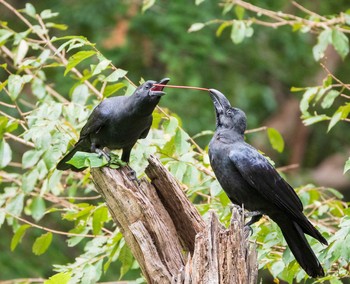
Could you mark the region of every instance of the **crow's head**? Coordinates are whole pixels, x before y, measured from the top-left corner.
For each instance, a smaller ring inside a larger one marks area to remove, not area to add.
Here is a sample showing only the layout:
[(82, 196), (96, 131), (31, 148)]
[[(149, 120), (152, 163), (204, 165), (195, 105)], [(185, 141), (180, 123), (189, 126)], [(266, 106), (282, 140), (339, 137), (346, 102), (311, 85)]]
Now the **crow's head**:
[(164, 87), (158, 86), (154, 86), (156, 83), (165, 85), (169, 82), (170, 78), (164, 78), (158, 82), (151, 80), (147, 81), (138, 87), (134, 93), (130, 98), (132, 101), (132, 109), (136, 112), (141, 115), (147, 115), (151, 114), (158, 103), (159, 103), (161, 96), (165, 95), (165, 92), (162, 91)]
[(238, 133), (243, 134), (246, 129), (246, 117), (244, 112), (240, 109), (231, 107), (230, 103), (224, 94), (219, 91), (214, 89), (210, 89), (209, 92), (214, 104), (216, 115), (216, 123), (217, 129), (232, 129)]
[(136, 96), (145, 100), (159, 100), (161, 96), (165, 95), (165, 91), (164, 93), (163, 90), (164, 87), (158, 86), (152, 86), (155, 84), (161, 84), (166, 85), (170, 80), (169, 78), (165, 78), (163, 79), (162, 79), (158, 82), (151, 80), (146, 81), (146, 82), (139, 86), (135, 92)]

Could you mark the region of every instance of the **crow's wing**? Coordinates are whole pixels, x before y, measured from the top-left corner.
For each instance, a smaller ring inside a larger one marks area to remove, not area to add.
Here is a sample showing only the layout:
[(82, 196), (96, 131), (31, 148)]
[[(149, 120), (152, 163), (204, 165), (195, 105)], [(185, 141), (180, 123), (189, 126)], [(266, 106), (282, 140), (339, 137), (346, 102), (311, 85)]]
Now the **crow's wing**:
[(242, 147), (238, 147), (230, 151), (229, 157), (244, 179), (264, 197), (281, 209), (298, 218), (301, 218), (300, 213), (302, 212), (303, 208), (302, 204), (300, 200), (292, 187), (281, 177), (275, 169), (262, 154), (248, 144), (244, 144)]
[(98, 132), (104, 125), (108, 119), (108, 110), (106, 110), (106, 108), (107, 104), (102, 101), (92, 112), (83, 128), (81, 130), (80, 135), (80, 139), (82, 139), (90, 134)]

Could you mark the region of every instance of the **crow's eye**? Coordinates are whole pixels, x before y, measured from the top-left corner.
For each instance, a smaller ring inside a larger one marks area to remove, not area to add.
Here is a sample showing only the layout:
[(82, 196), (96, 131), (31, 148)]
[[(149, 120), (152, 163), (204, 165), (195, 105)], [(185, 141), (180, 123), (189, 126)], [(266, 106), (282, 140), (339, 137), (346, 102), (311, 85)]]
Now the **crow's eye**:
[(145, 84), (145, 89), (147, 90), (151, 88), (153, 86), (151, 84), (147, 84), (146, 86)]
[(227, 115), (230, 115), (234, 112), (230, 109), (228, 109), (226, 112)]

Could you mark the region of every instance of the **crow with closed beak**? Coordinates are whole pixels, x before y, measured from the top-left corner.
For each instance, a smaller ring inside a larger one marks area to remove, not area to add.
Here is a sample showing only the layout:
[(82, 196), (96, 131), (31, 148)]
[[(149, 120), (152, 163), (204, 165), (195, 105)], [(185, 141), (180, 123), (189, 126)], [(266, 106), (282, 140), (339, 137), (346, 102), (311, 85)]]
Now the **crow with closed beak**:
[(295, 258), (309, 276), (314, 277), (324, 276), (324, 270), (311, 248), (304, 234), (308, 234), (327, 246), (327, 241), (310, 222), (303, 213), (303, 207), (301, 202), (294, 190), (278, 173), (265, 157), (253, 147), (244, 141), (244, 133), (246, 129), (246, 116), (242, 110), (232, 107), (226, 97), (220, 92), (214, 89), (209, 89), (210, 95), (214, 104), (216, 115), (216, 130), (209, 145), (209, 152), (210, 162), (218, 181), (232, 202), (254, 213), (249, 225), (257, 221), (265, 214), (278, 224)]

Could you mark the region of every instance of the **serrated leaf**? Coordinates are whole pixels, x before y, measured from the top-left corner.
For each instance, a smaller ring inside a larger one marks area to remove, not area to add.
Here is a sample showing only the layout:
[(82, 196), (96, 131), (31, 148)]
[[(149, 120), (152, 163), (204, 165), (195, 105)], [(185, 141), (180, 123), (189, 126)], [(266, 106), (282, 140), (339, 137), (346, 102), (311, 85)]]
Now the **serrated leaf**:
[(33, 198), (31, 206), (30, 206), (33, 219), (37, 222), (44, 216), (46, 209), (45, 201), (44, 200), (41, 196), (38, 196)]
[(107, 77), (102, 81), (110, 82), (114, 82), (117, 81), (121, 78), (125, 76), (127, 73), (128, 72), (122, 69), (119, 68), (113, 72)]
[(191, 26), (188, 30), (189, 33), (198, 31), (204, 28), (205, 26), (205, 24), (203, 23), (195, 23), (191, 25)]
[(7, 143), (5, 139), (2, 139), (0, 142), (0, 169), (4, 168), (5, 167), (11, 162), (12, 158), (12, 151), (8, 143)]
[(235, 20), (232, 25), (231, 35), (231, 39), (233, 42), (233, 43), (237, 44), (241, 43), (244, 39), (246, 34), (246, 26), (244, 22)]
[(342, 32), (336, 29), (335, 29), (333, 30), (332, 31), (332, 43), (334, 47), (343, 60), (349, 52), (349, 41), (347, 36)]
[(31, 227), (31, 226), (27, 224), (23, 224), (25, 225), (20, 226), (16, 231), (13, 237), (12, 238), (10, 247), (11, 251), (14, 251), (17, 246), (21, 241), (27, 229)]
[(63, 272), (56, 274), (44, 282), (44, 284), (68, 284), (68, 283), (71, 278), (71, 272)]
[(103, 206), (98, 208), (97, 208), (93, 214), (93, 233), (94, 235), (98, 235), (100, 233), (103, 226), (104, 222), (106, 222), (108, 218), (108, 211), (107, 207)]
[(88, 167), (101, 167), (109, 163), (107, 161), (103, 156), (101, 157), (96, 153), (90, 153), (77, 151), (75, 154), (67, 163), (72, 165), (79, 169), (81, 168)]
[(41, 255), (46, 252), (46, 251), (49, 247), (52, 241), (52, 233), (50, 232), (48, 232), (44, 234), (37, 238), (36, 239), (32, 247), (32, 252), (36, 255)]
[(324, 97), (321, 104), (321, 107), (325, 109), (328, 108), (332, 106), (334, 101), (340, 94), (340, 92), (336, 90), (330, 90)]
[(349, 157), (345, 164), (344, 171), (343, 173), (345, 174), (350, 168), (350, 159)]
[(96, 51), (92, 50), (88, 51), (80, 51), (71, 56), (68, 61), (65, 72), (64, 71), (64, 76), (77, 65), (80, 63), (84, 60), (96, 54)]
[(267, 131), (268, 137), (271, 145), (273, 149), (274, 149), (281, 153), (282, 151), (283, 153), (284, 145), (284, 141), (282, 136), (276, 129), (272, 128), (268, 128)]

